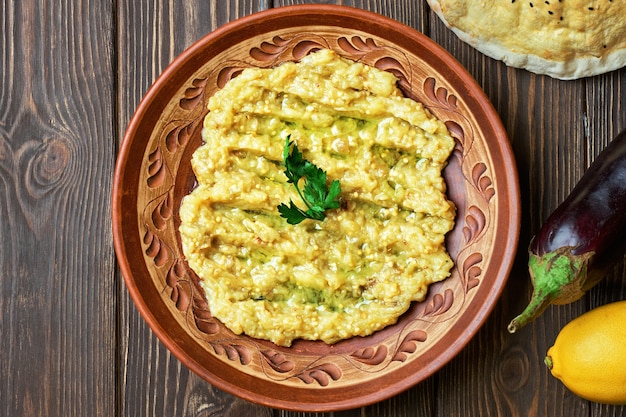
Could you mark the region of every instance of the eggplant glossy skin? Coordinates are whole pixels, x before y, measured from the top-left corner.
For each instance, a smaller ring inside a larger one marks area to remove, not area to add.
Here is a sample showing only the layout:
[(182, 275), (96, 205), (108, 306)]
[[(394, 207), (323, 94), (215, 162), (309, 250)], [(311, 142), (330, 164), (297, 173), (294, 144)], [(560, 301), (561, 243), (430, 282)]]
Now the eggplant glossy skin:
[(599, 154), (569, 195), (548, 218), (531, 242), (529, 249), (529, 270), (533, 286), (532, 298), (524, 311), (512, 320), (508, 327), (509, 332), (513, 333), (537, 317), (551, 304), (566, 304), (578, 300), (593, 286), (604, 277), (608, 269), (623, 255), (626, 248), (626, 129), (610, 142), (608, 146)]
[(599, 154), (569, 195), (549, 217), (531, 243), (530, 252), (540, 256), (564, 247), (570, 247), (573, 255), (581, 255), (592, 251), (593, 255), (589, 265), (590, 273), (595, 269), (594, 264), (603, 267), (609, 266), (623, 253), (626, 242), (626, 129), (610, 142), (604, 150)]
[(626, 129), (612, 140), (609, 144), (597, 157), (566, 199), (549, 217), (532, 242), (530, 250), (539, 256), (562, 247), (572, 247), (572, 254), (578, 254), (593, 251), (596, 257), (602, 257), (605, 252), (611, 252), (615, 245), (626, 239)]

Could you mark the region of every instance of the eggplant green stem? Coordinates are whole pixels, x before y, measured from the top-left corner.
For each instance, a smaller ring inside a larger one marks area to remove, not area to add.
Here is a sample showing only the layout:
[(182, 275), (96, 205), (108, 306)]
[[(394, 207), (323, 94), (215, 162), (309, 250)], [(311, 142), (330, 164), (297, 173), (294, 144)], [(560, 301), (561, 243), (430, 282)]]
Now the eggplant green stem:
[(566, 304), (577, 300), (584, 295), (585, 282), (587, 278), (587, 265), (594, 252), (589, 252), (579, 255), (572, 254), (572, 248), (565, 247), (545, 254), (541, 256), (531, 253), (529, 260), (529, 271), (533, 286), (533, 291), (531, 299), (525, 310), (511, 321), (507, 328), (510, 333), (514, 333), (543, 313), (550, 304)]

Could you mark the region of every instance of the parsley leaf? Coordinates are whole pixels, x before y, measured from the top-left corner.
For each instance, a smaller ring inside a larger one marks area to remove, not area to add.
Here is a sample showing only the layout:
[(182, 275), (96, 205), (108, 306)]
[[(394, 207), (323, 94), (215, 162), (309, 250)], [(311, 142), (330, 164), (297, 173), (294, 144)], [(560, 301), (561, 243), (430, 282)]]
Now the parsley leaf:
[[(306, 206), (306, 211), (300, 208), (291, 200), (288, 205), (283, 203), (278, 206), (281, 217), (285, 218), (289, 224), (297, 224), (306, 219), (325, 220), (325, 210), (340, 208), (340, 202), (338, 198), (341, 191), (339, 180), (333, 180), (329, 187), (327, 183), (327, 175), (325, 171), (305, 159), (296, 144), (292, 142), (289, 135), (286, 139), (283, 154), (286, 175), (289, 183), (293, 184), (300, 197)], [(299, 183), (304, 177), (304, 186), (301, 190)]]

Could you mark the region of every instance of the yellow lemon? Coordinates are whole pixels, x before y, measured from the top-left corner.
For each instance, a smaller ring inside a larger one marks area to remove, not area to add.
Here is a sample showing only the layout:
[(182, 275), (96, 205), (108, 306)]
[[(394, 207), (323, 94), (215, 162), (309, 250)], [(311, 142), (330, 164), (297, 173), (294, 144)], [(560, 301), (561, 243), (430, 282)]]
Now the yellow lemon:
[(562, 381), (567, 388), (580, 397), (594, 402), (610, 404), (626, 404), (626, 300), (598, 307), (574, 319), (561, 330), (552, 347), (548, 350), (545, 362), (554, 377)]

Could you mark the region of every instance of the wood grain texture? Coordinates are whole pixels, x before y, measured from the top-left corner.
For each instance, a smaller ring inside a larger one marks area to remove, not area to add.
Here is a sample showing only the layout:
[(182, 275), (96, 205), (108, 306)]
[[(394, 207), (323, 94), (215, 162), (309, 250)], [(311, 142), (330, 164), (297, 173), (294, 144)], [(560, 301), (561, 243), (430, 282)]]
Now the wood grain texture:
[(35, 415), (58, 416), (110, 415), (115, 413), (115, 267), (110, 228), (110, 182), (115, 153), (113, 94), (113, 11), (110, 3), (76, 2), (5, 1), (0, 6), (0, 24), (3, 34), (0, 41), (0, 226), (2, 241), (0, 248), (0, 376), (0, 416)]
[(273, 6), (278, 7), (312, 3), (341, 5), (351, 7), (355, 7), (367, 10), (392, 18), (421, 31), (424, 26), (424, 5), (419, 2), (412, 1), (378, 0), (338, 0), (334, 1), (330, 0), (324, 1), (288, 0), (273, 0)]

